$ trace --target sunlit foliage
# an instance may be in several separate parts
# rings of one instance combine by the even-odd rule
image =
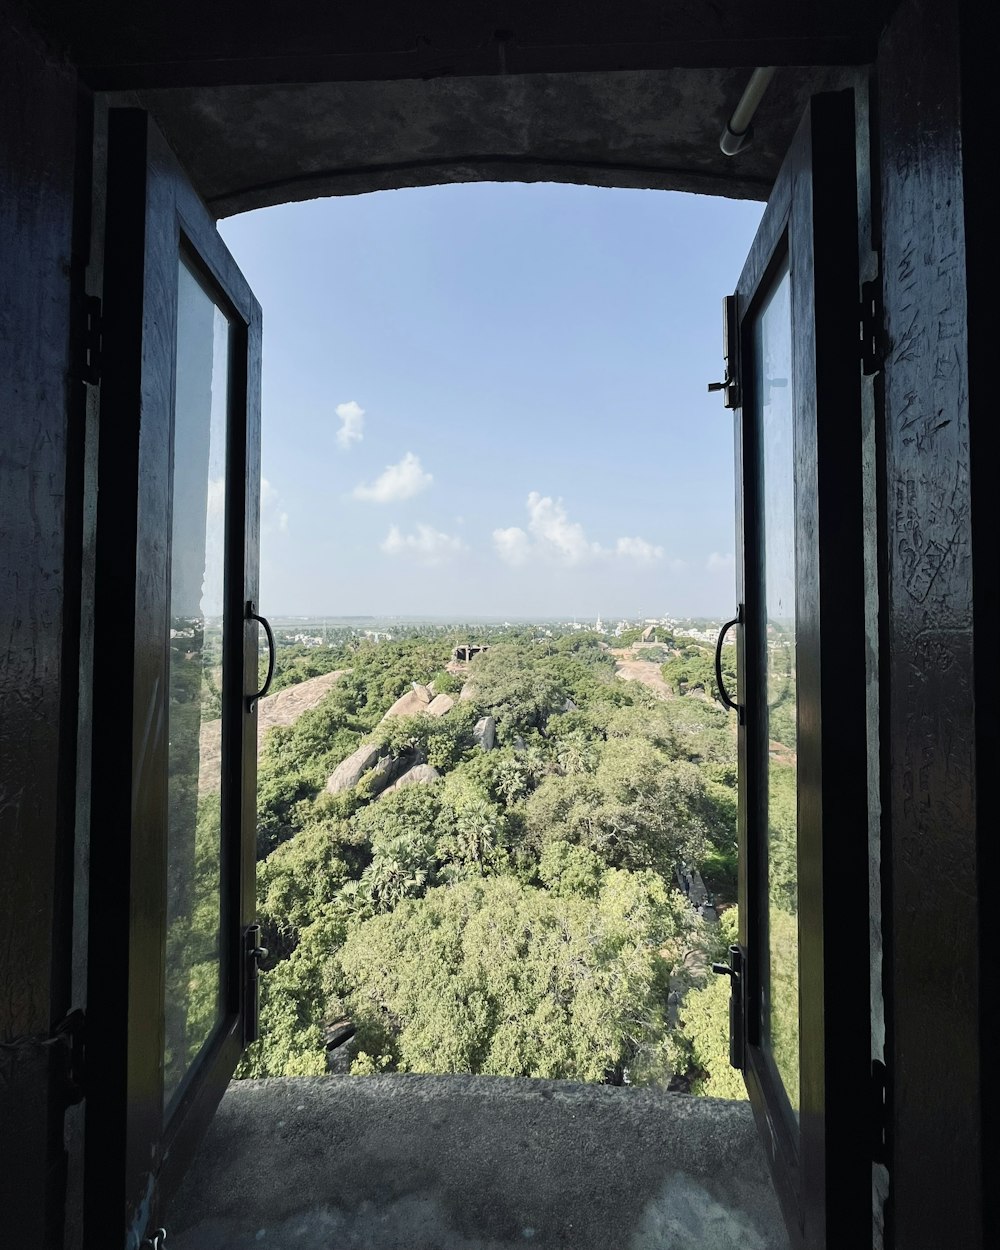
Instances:
[[[602,640],[583,632],[541,638],[511,630],[459,674],[445,670],[453,641],[440,634],[355,647],[345,675],[320,704],[290,728],[271,731],[261,761],[258,909],[272,957],[262,977],[262,1037],[243,1061],[242,1076],[325,1072],[322,1022],[347,1015],[357,1026],[353,1071],[477,1072],[615,1082],[667,1082],[673,1072],[703,1091],[737,1097],[738,1076],[723,1071],[719,1039],[728,1026],[727,986],[689,989],[677,1031],[667,1028],[668,993],[687,945],[714,941],[676,886],[681,863],[702,865],[708,887],[733,897],[736,859],[735,736],[732,717],[702,693],[664,701],[639,683],[622,681]],[[362,742],[375,742],[385,758],[427,761],[441,775],[434,781],[379,795],[371,772],[349,791],[326,794],[326,778]],[[457,700],[444,716],[381,717],[401,693],[429,682]],[[472,731],[487,714],[496,721],[497,746],[484,751]]]

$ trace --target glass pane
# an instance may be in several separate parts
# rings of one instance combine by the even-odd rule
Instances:
[[[796,762],[797,749],[794,438],[792,400],[790,283],[787,263],[776,277],[755,324],[754,346],[757,410],[760,416],[763,493],[763,578],[768,751],[767,828],[769,966],[765,1027],[770,1049],[793,1110],[799,1107],[799,1005]]]
[[[167,1105],[221,1015],[220,917],[221,913],[221,714],[229,323],[183,261],[179,267],[170,565],[169,752],[164,1100]]]

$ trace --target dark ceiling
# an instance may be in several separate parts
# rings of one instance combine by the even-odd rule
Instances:
[[[21,0],[21,6],[93,89],[148,108],[161,125],[202,195],[219,216],[289,200],[449,181],[549,180],[670,189],[765,199],[810,93],[846,84],[853,68],[871,62],[890,0],[828,4],[789,0],[453,0],[427,4],[374,0],[352,5],[306,0],[175,0],[170,5],[139,0]],[[752,145],[731,160],[719,153],[718,137],[756,64],[781,67],[759,111]]]
[[[747,80],[747,70],[685,70],[527,75],[365,83],[301,84],[282,86],[169,89],[142,92],[138,99],[155,116],[213,212],[220,216],[291,200],[435,183],[475,181],[558,181],[609,186],[658,188],[765,200],[810,92],[842,84],[845,71],[780,70],[756,118],[753,143],[731,160],[719,152],[719,135]]]
[[[22,8],[98,89],[456,76],[635,69],[751,67],[755,65],[843,65],[870,62],[892,0],[840,0],[588,0],[366,0],[353,4],[314,0],[175,0],[169,3],[146,0],[21,0]]]

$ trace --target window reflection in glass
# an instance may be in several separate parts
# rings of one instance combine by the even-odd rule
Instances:
[[[167,1105],[209,1036],[221,1014],[220,919],[221,897],[221,715],[229,325],[227,319],[183,261],[179,267],[170,572],[169,746],[164,1101]]]
[[[754,326],[754,359],[762,461],[765,669],[767,713],[767,796],[768,970],[765,1021],[769,1047],[792,1107],[797,1112],[799,1104],[799,995],[797,837],[797,746],[794,440],[792,394],[790,281],[787,263],[775,278]]]

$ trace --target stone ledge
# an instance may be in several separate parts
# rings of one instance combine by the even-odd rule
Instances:
[[[527,1245],[588,1250],[787,1250],[787,1241],[748,1105],[650,1090],[492,1077],[396,1075],[371,1077],[326,1077],[237,1082],[231,1086],[167,1218],[171,1250],[503,1250]]]

